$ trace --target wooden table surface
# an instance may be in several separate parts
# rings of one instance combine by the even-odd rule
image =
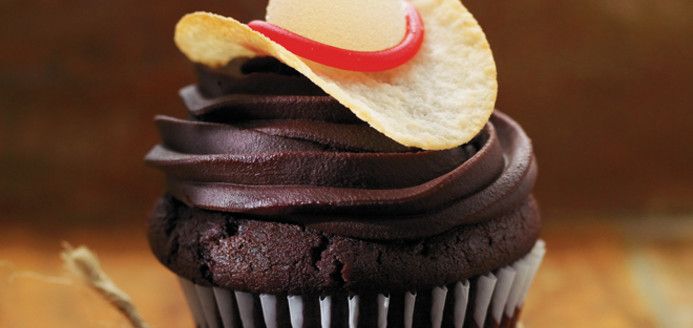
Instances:
[[[523,320],[528,327],[693,327],[693,217],[665,219],[641,219],[579,218],[547,222],[543,234],[548,246],[547,258],[530,292]],[[106,271],[130,296],[147,322],[153,327],[193,327],[173,275],[161,267],[149,253],[142,230],[126,231],[71,231],[39,234],[23,227],[11,226],[5,228],[0,239],[0,327],[128,327],[127,322],[87,287],[72,281],[62,269],[58,256],[61,239],[76,245],[84,244],[97,252]]]

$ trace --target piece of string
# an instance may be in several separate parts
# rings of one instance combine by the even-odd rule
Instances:
[[[145,323],[132,302],[129,296],[118,287],[106,274],[103,270],[97,257],[94,253],[84,246],[74,248],[64,241],[61,257],[65,266],[69,271],[78,276],[100,295],[104,298],[122,314],[124,315],[134,328],[148,328],[149,326]]]

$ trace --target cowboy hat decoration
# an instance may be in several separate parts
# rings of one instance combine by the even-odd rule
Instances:
[[[482,30],[474,18],[458,0],[270,0],[265,21],[254,21],[246,25],[232,18],[198,11],[184,16],[176,26],[175,41],[180,50],[192,61],[212,67],[220,67],[238,57],[272,56],[298,71],[374,128],[402,145],[430,150],[439,150],[453,148],[468,142],[482,130],[493,111],[497,93],[496,67],[490,47]]]

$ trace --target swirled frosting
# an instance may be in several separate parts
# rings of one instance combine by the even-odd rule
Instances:
[[[165,172],[169,193],[189,206],[209,210],[236,213],[260,220],[295,223],[331,234],[364,239],[412,239],[433,236],[462,225],[479,223],[511,212],[528,202],[536,176],[536,165],[530,141],[520,127],[506,115],[497,112],[479,135],[468,144],[445,151],[425,151],[402,146],[373,129],[298,73],[270,57],[247,60],[236,60],[223,69],[198,68],[199,83],[181,89],[180,94],[190,113],[188,120],[158,115],[156,122],[163,140],[146,157],[147,163]]]

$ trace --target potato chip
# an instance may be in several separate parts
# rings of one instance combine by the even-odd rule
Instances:
[[[449,149],[470,141],[486,124],[494,108],[497,92],[496,68],[492,53],[483,31],[470,13],[456,0],[411,0],[423,18],[426,31],[424,42],[419,52],[410,62],[391,70],[372,73],[355,72],[331,68],[299,57],[266,37],[234,19],[208,13],[198,12],[184,16],[176,27],[175,41],[183,53],[192,61],[214,67],[222,66],[234,58],[267,55],[275,57],[298,71],[377,130],[403,145],[431,150]]]

